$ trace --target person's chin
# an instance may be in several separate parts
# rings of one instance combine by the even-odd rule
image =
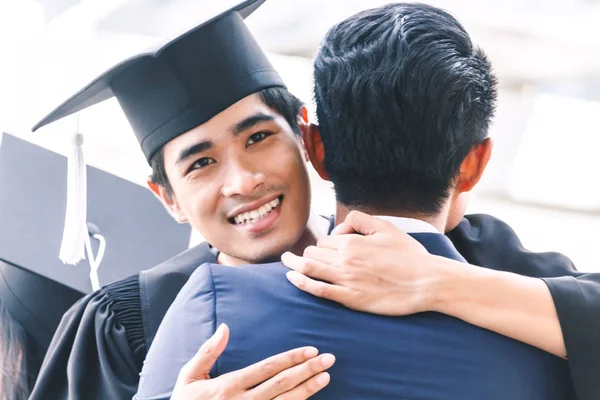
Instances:
[[[265,264],[279,262],[281,261],[281,254],[283,253],[276,253],[278,254],[274,254],[268,255],[263,258],[259,259],[256,263],[257,264]]]
[[[281,261],[281,255],[293,247],[294,243],[288,243],[291,241],[281,241],[282,237],[280,236],[278,241],[268,240],[270,238],[263,238],[265,239],[262,244],[255,244],[261,248],[260,252],[254,255],[253,259],[256,260],[254,263],[268,263],[277,262]]]

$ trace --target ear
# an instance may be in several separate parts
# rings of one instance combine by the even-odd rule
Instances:
[[[149,178],[147,178],[147,184],[149,188],[165,207],[171,216],[179,223],[184,223],[188,222],[187,217],[183,213],[177,201],[177,200],[173,194],[170,195],[164,187],[154,182]]]
[[[300,110],[299,117],[301,121],[298,121],[306,125],[308,124],[308,111],[306,107],[307,106],[302,106]]]
[[[306,127],[303,137],[308,156],[314,168],[320,177],[324,180],[329,180],[324,164],[325,154],[324,146],[318,125],[309,123]]]
[[[308,112],[305,106],[302,106],[299,113],[297,117],[297,124],[299,128],[300,132],[299,142],[300,142],[301,151],[303,155],[305,162],[309,162],[309,157],[304,140],[304,139],[308,125]]]
[[[493,146],[492,138],[486,138],[483,142],[477,145],[473,146],[467,156],[461,164],[456,187],[457,192],[461,193],[468,192],[479,182],[491,157]]]

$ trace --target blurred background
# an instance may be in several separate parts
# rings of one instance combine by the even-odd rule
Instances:
[[[595,247],[600,227],[600,23],[600,0],[506,0],[502,2],[487,0],[425,1],[448,10],[464,24],[476,43],[489,54],[500,81],[499,107],[491,134],[495,143],[494,155],[483,181],[476,190],[469,211],[492,214],[508,222],[520,236],[525,246],[534,251],[559,251],[569,256],[580,270],[600,272],[600,258]],[[186,30],[199,22],[239,2],[234,0],[3,0],[0,4],[0,129],[63,154],[68,153],[69,139],[76,126],[74,118],[67,118],[32,134],[29,129],[56,106],[110,66],[152,45]],[[269,0],[246,21],[292,91],[310,105],[312,111],[311,60],[321,39],[331,25],[360,10],[389,3],[377,0]],[[80,113],[80,129],[86,136],[86,159],[89,164],[143,185],[149,170],[117,102],[113,99]],[[318,179],[314,174],[313,208],[319,213],[333,212],[334,200],[330,185]]]

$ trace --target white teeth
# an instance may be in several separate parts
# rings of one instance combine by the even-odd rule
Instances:
[[[238,224],[248,223],[252,223],[256,222],[261,219],[269,213],[273,208],[277,207],[280,203],[279,197],[270,202],[261,206],[258,209],[247,212],[241,213],[233,218],[237,225]]]

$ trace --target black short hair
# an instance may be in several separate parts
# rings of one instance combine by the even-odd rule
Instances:
[[[286,88],[275,87],[261,90],[257,92],[264,103],[273,110],[284,118],[290,126],[293,132],[298,135],[301,134],[298,122],[298,117],[303,104],[297,97],[290,93]],[[150,178],[152,182],[161,186],[166,190],[168,196],[172,196],[172,187],[168,179],[164,163],[164,158],[163,149],[161,148],[150,158],[150,164],[152,171]]]
[[[495,110],[497,83],[490,64],[483,52],[473,45],[463,26],[447,12],[424,4],[396,3],[358,13],[331,28],[324,39],[314,61],[314,85],[318,120],[325,149],[325,168],[334,185],[338,202],[357,209],[399,210],[434,215],[444,203],[462,162],[472,147],[485,139]]]

